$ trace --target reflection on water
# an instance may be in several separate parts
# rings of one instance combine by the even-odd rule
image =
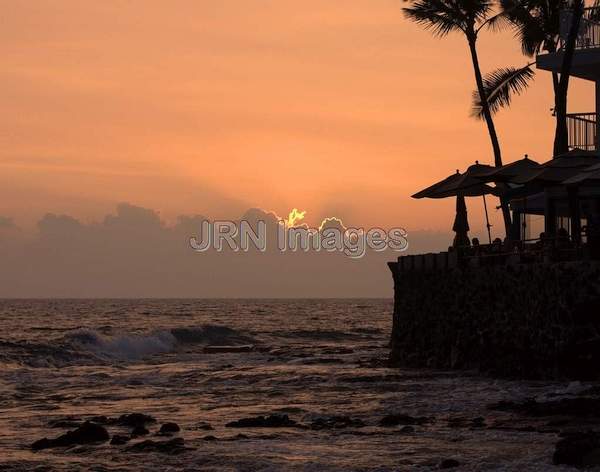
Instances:
[[[392,369],[385,366],[391,319],[391,302],[384,300],[278,300],[50,301],[0,301],[0,461],[0,469],[25,470],[46,466],[51,470],[85,468],[139,470],[141,460],[145,470],[187,469],[192,470],[436,470],[443,459],[457,459],[465,470],[549,470],[556,434],[511,427],[502,413],[486,410],[486,405],[495,401],[547,395],[564,388],[565,384],[499,381],[453,373]],[[28,445],[43,437],[56,437],[67,429],[49,427],[53,421],[68,420],[73,424],[98,414],[113,418],[134,411],[156,416],[158,423],[149,427],[151,440],[162,422],[177,422],[188,450],[176,456],[158,452],[125,452],[128,446],[90,445],[31,452]],[[298,425],[278,428],[229,428],[224,425],[244,417],[285,413]],[[406,428],[406,423],[383,427],[378,423],[388,414],[401,414],[428,419]],[[126,427],[110,424],[110,434],[129,434]]]

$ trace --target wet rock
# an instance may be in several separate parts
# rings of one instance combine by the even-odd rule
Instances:
[[[341,429],[351,427],[360,428],[366,426],[362,420],[358,419],[351,418],[347,416],[332,416],[330,417],[325,417],[316,419],[311,423],[310,428],[314,430],[335,429]]]
[[[191,429],[200,430],[202,430],[209,431],[214,429],[209,423],[205,422],[201,422]]]
[[[415,430],[413,426],[405,426],[400,429],[401,434],[402,433],[407,434],[413,433]]]
[[[471,420],[471,422],[472,426],[475,427],[479,428],[480,427],[485,427],[486,423],[485,422],[485,418],[481,417],[477,417]]]
[[[125,444],[130,441],[130,437],[122,435],[114,435],[111,440],[110,443],[112,445],[121,445]]]
[[[107,425],[111,423],[111,419],[104,415],[98,415],[90,418],[89,421],[99,424],[103,425]]]
[[[600,433],[594,432],[580,432],[568,434],[557,442],[553,459],[554,464],[564,464],[579,467],[588,467],[600,465]]]
[[[391,414],[382,418],[379,422],[380,426],[387,427],[391,427],[401,425],[422,425],[426,423],[430,422],[430,419],[425,417],[414,417],[404,414]]]
[[[172,455],[180,454],[186,450],[183,438],[175,438],[167,441],[159,441],[147,440],[134,444],[126,449],[129,452],[139,453],[146,452],[155,452]]]
[[[134,437],[144,436],[149,434],[149,430],[143,426],[139,425],[134,427],[131,433],[131,436]]]
[[[442,469],[447,469],[456,468],[460,466],[460,462],[454,459],[445,459],[440,463],[439,468]]]
[[[144,426],[147,424],[154,423],[157,421],[154,417],[140,413],[123,414],[116,420],[115,424],[122,426],[134,427],[139,426]]]
[[[109,439],[109,435],[106,429],[100,425],[86,421],[76,429],[53,439],[44,438],[33,443],[30,447],[34,450],[39,450],[57,447],[67,447],[75,445],[81,445],[107,441]]]
[[[485,427],[485,419],[481,417],[473,418],[474,419],[460,417],[457,417],[448,419],[448,427],[453,428],[481,428]]]
[[[168,435],[176,433],[180,431],[180,428],[178,424],[171,422],[167,423],[165,423],[161,426],[158,434],[163,435]]]
[[[249,418],[245,418],[235,421],[227,423],[225,427],[242,428],[269,428],[288,427],[292,427],[297,425],[296,421],[292,420],[287,415],[283,415],[273,414],[275,415],[264,416],[260,416]]]
[[[31,446],[31,449],[35,451],[41,450],[54,447],[58,447],[55,442],[57,440],[47,439],[49,438],[44,438],[34,442]]]

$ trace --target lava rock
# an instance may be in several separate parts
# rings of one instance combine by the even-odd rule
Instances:
[[[89,421],[99,424],[103,425],[107,425],[111,423],[111,419],[104,415],[97,415],[89,419]]]
[[[473,418],[471,421],[472,426],[476,428],[480,428],[485,427],[486,423],[485,422],[485,418],[481,417],[475,417],[477,418]]]
[[[341,429],[351,427],[360,428],[366,426],[362,420],[358,419],[351,418],[347,416],[333,416],[329,417],[318,418],[313,421],[309,427],[313,430],[336,429]]]
[[[210,424],[205,422],[200,422],[202,423],[199,423],[192,429],[209,431],[214,429]]]
[[[111,440],[110,443],[112,445],[121,445],[125,444],[130,441],[130,437],[122,435],[114,435]]]
[[[161,427],[159,431],[160,436],[161,435],[167,435],[176,433],[180,431],[180,427],[176,423],[170,422],[168,423],[164,423]]]
[[[235,421],[227,423],[225,427],[240,428],[269,428],[292,427],[297,425],[296,421],[292,420],[286,415],[281,415],[273,414],[275,415],[264,416],[260,416],[249,418],[245,418]]]
[[[380,420],[379,425],[385,427],[391,427],[401,425],[422,425],[426,423],[430,422],[430,419],[425,417],[414,417],[404,414],[391,414],[386,416]]]
[[[456,417],[448,419],[448,427],[453,428],[481,428],[485,427],[485,419],[481,417],[471,419],[462,417]]]
[[[109,439],[109,435],[106,429],[100,425],[86,421],[81,426],[74,430],[53,439],[44,438],[35,442],[31,446],[32,450],[39,450],[57,447],[67,447],[75,445],[81,445],[106,441]]]
[[[588,467],[600,465],[600,433],[594,432],[580,432],[568,434],[557,442],[553,459],[554,464],[564,464],[579,467]]]
[[[448,469],[455,468],[460,466],[460,462],[454,459],[445,459],[440,463],[439,468],[442,469]]]
[[[123,414],[116,420],[115,424],[122,426],[134,427],[139,426],[144,426],[147,424],[154,423],[157,421],[154,417],[140,413]]]
[[[131,436],[134,437],[144,436],[149,434],[149,430],[144,427],[145,426],[139,425],[135,426],[131,433]]]
[[[183,438],[176,438],[166,441],[159,441],[147,440],[134,444],[126,449],[129,452],[133,452],[137,453],[146,452],[155,452],[172,455],[180,454],[186,450]]]

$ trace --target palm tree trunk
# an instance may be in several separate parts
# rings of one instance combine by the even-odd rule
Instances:
[[[471,54],[476,83],[481,101],[483,114],[488,130],[493,149],[495,166],[502,166],[501,150],[491,111],[490,111],[484,86],[482,73],[480,67],[476,45],[476,38],[468,38],[469,46]]]
[[[580,25],[584,10],[584,5],[583,0],[577,0],[573,8],[573,17],[564,52],[559,83],[555,96],[556,128],[554,146],[554,156],[568,152],[569,148],[568,137],[567,114],[567,105],[569,84],[576,43],[579,32]]]
[[[499,167],[503,165],[500,145],[497,133],[491,112],[489,106],[484,86],[483,78],[479,62],[476,44],[476,33],[467,35],[468,42],[472,60],[476,83],[482,106],[483,115],[487,126],[493,150],[495,167]],[[511,240],[511,232],[512,224],[510,211],[508,207],[508,201],[501,197],[500,199],[505,229],[506,237]]]

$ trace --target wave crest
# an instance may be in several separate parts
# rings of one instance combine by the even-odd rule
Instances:
[[[174,336],[167,331],[160,331],[147,335],[140,335],[130,334],[114,336],[106,336],[101,334],[96,331],[87,329],[80,329],[65,336],[66,341],[72,346],[78,348],[94,352],[97,355],[121,359],[137,359],[171,351],[175,348],[176,340]]]
[[[65,340],[69,347],[79,350],[84,350],[100,357],[127,360],[135,360],[154,355],[167,353],[175,350],[178,345],[188,345],[233,346],[243,344],[254,344],[254,339],[235,330],[224,326],[205,325],[200,327],[182,327],[155,331],[148,334],[125,334],[108,336],[91,329],[79,329],[66,335]]]

